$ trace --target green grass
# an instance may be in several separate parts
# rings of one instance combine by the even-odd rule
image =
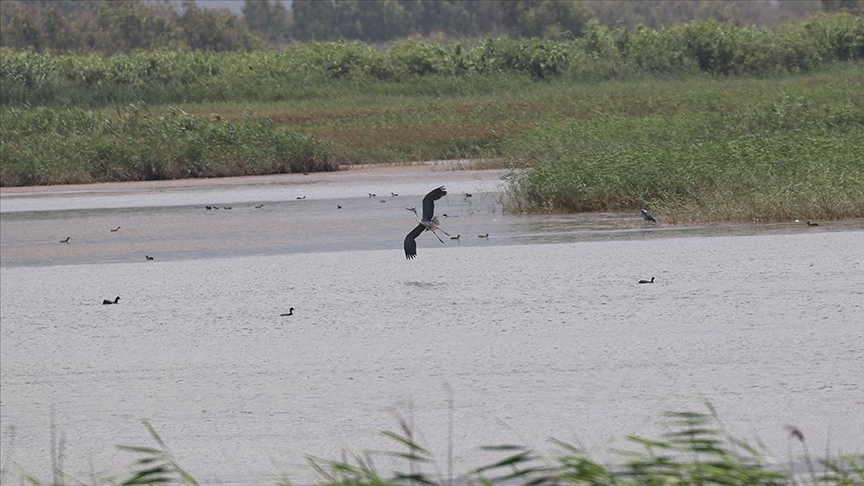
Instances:
[[[232,122],[213,115],[210,119],[191,116],[181,110],[169,109],[155,114],[144,107],[134,105],[123,110],[95,112],[75,108],[55,109],[41,107],[30,110],[9,109],[3,112],[3,122],[0,126],[0,181],[4,186],[82,183],[117,181],[152,180],[337,170],[339,165],[333,161],[328,144],[312,136],[293,131],[265,119],[246,118]]]
[[[640,199],[666,222],[699,221],[768,221],[800,219],[864,218],[864,87],[860,65],[842,73],[767,80],[701,80],[652,83],[633,90],[610,90],[594,115],[544,122],[518,135],[504,151],[513,167],[510,204],[517,210],[532,212],[598,211],[634,209]]]
[[[572,444],[553,439],[554,450],[546,454],[525,446],[508,444],[481,447],[487,452],[500,457],[490,464],[480,465],[454,478],[452,462],[442,465],[429,450],[416,441],[414,430],[402,420],[400,432],[384,431],[396,449],[382,452],[345,453],[342,460],[308,457],[309,466],[319,485],[451,485],[455,484],[502,485],[682,485],[836,485],[851,486],[864,484],[864,454],[814,460],[809,453],[804,435],[797,428],[789,427],[790,440],[801,445],[795,448],[801,455],[790,460],[798,461],[801,470],[791,470],[775,457],[727,433],[710,404],[706,404],[709,412],[669,412],[664,415],[664,434],[657,439],[628,435],[622,448],[615,451],[621,459],[609,465],[592,459],[585,450]],[[93,476],[89,482],[70,476],[61,470],[65,452],[52,444],[53,482],[44,481],[16,467],[7,457],[0,473],[3,482],[17,479],[34,485],[63,484],[102,484],[125,485],[162,484],[199,484],[192,474],[184,470],[149,422],[143,422],[157,446],[118,446],[138,457],[121,473]],[[404,465],[404,470],[380,471],[375,462],[387,457],[389,463]],[[284,479],[279,484],[290,484],[290,480]]]
[[[700,74],[677,77],[642,75],[603,83],[556,78],[545,82],[510,73],[462,76],[429,75],[412,81],[329,80],[318,84],[316,97],[273,102],[245,101],[158,105],[136,104],[90,110],[68,107],[2,108],[0,128],[0,183],[5,186],[264,174],[336,169],[341,165],[364,163],[401,163],[440,159],[478,159],[484,167],[512,168],[509,209],[524,212],[634,210],[639,199],[665,223],[714,221],[864,218],[864,63],[847,61],[816,72],[760,78],[711,76]]]

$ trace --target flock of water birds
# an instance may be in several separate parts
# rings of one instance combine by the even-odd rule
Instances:
[[[452,236],[441,228],[439,217],[435,216],[435,202],[448,194],[444,186],[440,186],[427,193],[422,200],[422,210],[419,215],[416,207],[406,207],[405,209],[410,211],[414,214],[417,225],[404,237],[403,246],[406,259],[411,260],[417,257],[417,244],[416,239],[428,230],[444,245],[444,241],[438,233],[439,231],[452,240],[460,240],[461,235]],[[643,202],[640,198],[638,205],[638,210],[645,223],[657,223],[656,217],[643,208]],[[112,299],[103,299],[103,305],[111,305],[119,303],[120,295]],[[232,206],[225,206],[205,205],[206,210],[224,209],[230,210]],[[656,281],[653,275],[650,279],[642,279],[637,282],[640,284],[652,284]],[[279,314],[284,317],[292,316],[295,309],[291,307],[287,313]],[[806,226],[811,227],[819,226],[817,222],[807,221]],[[72,236],[68,236],[59,243],[69,243]],[[478,235],[479,239],[489,239],[489,234]],[[111,233],[118,231],[122,228],[118,227],[110,229]],[[145,260],[154,260],[153,256],[145,255]],[[264,203],[253,206],[259,209],[264,207]],[[368,197],[377,197],[377,195],[370,192]],[[469,193],[465,193],[466,199],[473,196]],[[305,196],[299,196],[295,199],[304,200]],[[391,197],[397,197],[397,193],[391,192]],[[337,205],[337,209],[342,209],[342,205]],[[442,218],[447,218],[447,214],[443,214]]]
[[[461,235],[452,236],[440,228],[440,220],[434,213],[435,202],[448,194],[444,186],[440,186],[427,193],[422,200],[422,211],[419,216],[416,207],[409,207],[405,208],[414,214],[417,224],[405,237],[403,244],[406,259],[411,260],[417,257],[417,249],[416,238],[427,231],[432,232],[443,245],[444,241],[438,234],[438,230],[452,240],[460,240]],[[643,201],[639,200],[639,211],[645,222],[652,222],[656,223],[656,219],[646,210],[641,206]],[[232,206],[224,206],[206,205],[205,210],[216,210],[221,209],[230,210]],[[103,299],[103,305],[119,304],[120,296],[112,300],[108,299]],[[652,276],[650,280],[640,280],[638,284],[653,284],[656,277]],[[281,313],[280,317],[292,316],[295,309],[291,307],[287,313]],[[489,239],[489,233],[478,235],[479,239]],[[71,236],[59,241],[63,243],[70,243]],[[264,204],[259,204],[253,207],[257,209],[263,208]],[[145,255],[146,261],[155,259],[149,255]],[[109,231],[116,232],[122,228],[119,226]],[[377,197],[377,195],[370,192],[368,197]],[[465,197],[470,198],[473,194],[465,193]],[[295,199],[304,200],[305,196],[299,196]],[[391,197],[397,197],[397,193],[391,192]],[[342,205],[337,205],[337,209],[342,209]],[[447,218],[446,214],[441,217]]]

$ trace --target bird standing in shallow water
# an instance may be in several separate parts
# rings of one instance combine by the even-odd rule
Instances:
[[[489,235],[488,233],[483,235],[478,235],[478,238],[484,239],[488,239]]]
[[[450,235],[439,228],[439,222],[437,217],[434,217],[434,202],[447,194],[443,185],[431,191],[423,198],[422,219],[418,217],[416,207],[405,209],[414,212],[418,225],[405,237],[403,245],[406,257],[408,260],[415,258],[417,254],[416,247],[416,238],[425,231],[432,231],[441,243],[445,243],[435,231],[439,230],[449,237]]]
[[[106,299],[103,300],[103,305],[106,305],[117,304],[120,298],[120,296],[117,296],[113,301]]]
[[[643,204],[642,200],[640,198],[638,205],[639,210],[645,222],[655,222],[656,224],[656,219],[647,211],[642,208],[642,204]]]
[[[295,309],[293,307],[289,308],[289,313],[283,313],[279,315],[283,317],[288,316],[292,316]]]
[[[453,240],[459,240],[461,236],[462,235],[457,234],[457,236],[453,237],[451,235],[450,239]]]
[[[650,280],[639,280],[638,284],[653,284],[654,282],[655,277],[652,276]]]

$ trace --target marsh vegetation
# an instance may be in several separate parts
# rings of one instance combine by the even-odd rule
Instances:
[[[864,19],[841,13],[763,30],[703,20],[662,29],[609,29],[593,21],[582,37],[571,41],[492,39],[461,43],[406,40],[380,47],[354,42],[300,44],[279,52],[220,53],[164,51],[102,57],[96,54],[58,55],[4,49],[0,69],[2,108],[0,185],[8,186],[206,177],[328,170],[359,163],[401,163],[439,159],[475,159],[488,166],[513,168],[511,209],[529,212],[632,210],[640,197],[666,221],[781,220],[797,217],[828,219],[864,216],[864,175],[860,140],[864,139]]]
[[[790,439],[801,458],[787,465],[759,448],[728,434],[710,404],[707,412],[669,412],[663,415],[665,434],[657,438],[628,435],[616,453],[622,460],[611,465],[594,460],[581,446],[550,438],[551,452],[545,452],[521,445],[501,444],[482,448],[498,458],[492,463],[478,466],[465,473],[454,473],[452,457],[441,460],[417,441],[415,429],[405,420],[401,418],[399,432],[384,431],[383,435],[391,441],[392,449],[383,451],[346,452],[340,460],[307,457],[308,467],[314,480],[309,484],[328,485],[451,485],[455,484],[504,485],[556,485],[560,484],[621,485],[725,484],[730,485],[823,485],[854,486],[864,483],[864,455],[851,455],[829,458],[811,458],[804,433],[794,427],[788,427]],[[96,473],[89,479],[71,477],[61,469],[65,452],[62,440],[52,433],[51,444],[53,481],[45,481],[17,467],[7,456],[0,475],[5,480],[20,479],[34,485],[93,484],[141,485],[150,484],[200,484],[193,474],[183,468],[162,438],[150,423],[144,419],[143,424],[155,442],[154,446],[117,446],[136,457],[122,472]],[[293,484],[292,480],[277,473],[273,476],[282,478],[277,484]]]

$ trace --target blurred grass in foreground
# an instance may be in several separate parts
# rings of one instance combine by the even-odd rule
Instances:
[[[594,461],[582,448],[551,438],[558,451],[545,455],[531,448],[517,445],[498,445],[481,448],[503,457],[490,464],[482,465],[454,478],[452,458],[448,458],[445,472],[432,453],[415,440],[413,429],[401,420],[401,434],[385,430],[384,435],[398,447],[394,451],[355,453],[340,460],[308,458],[317,485],[442,485],[465,484],[490,485],[700,485],[833,485],[854,486],[864,484],[864,454],[814,460],[809,454],[804,436],[797,428],[789,427],[790,439],[802,443],[803,456],[795,459],[803,470],[792,470],[774,457],[725,432],[712,406],[708,404],[709,413],[669,412],[664,415],[665,433],[657,440],[628,434],[626,449],[616,451],[625,459],[611,466]],[[63,450],[56,451],[52,433],[52,457],[54,480],[47,483],[20,469],[6,456],[0,476],[4,481],[19,480],[33,485],[90,484],[142,485],[147,484],[199,484],[192,474],[182,468],[149,422],[143,423],[159,447],[118,446],[139,457],[122,473],[110,476],[94,474],[90,482],[69,476],[62,471]],[[374,461],[385,458],[406,465],[407,471],[379,471]],[[278,484],[292,484],[284,479]]]

